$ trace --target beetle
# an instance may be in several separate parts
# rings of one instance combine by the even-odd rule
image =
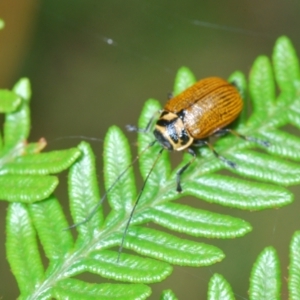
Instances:
[[[163,147],[170,151],[180,151],[187,148],[197,141],[207,138],[231,123],[237,118],[243,107],[243,102],[239,93],[236,87],[223,79],[216,77],[210,77],[199,81],[187,89],[177,96],[171,99],[166,103],[162,112],[156,124],[154,132],[154,136]]]
[[[243,101],[237,88],[234,84],[218,77],[209,77],[199,81],[178,95],[170,99],[161,111],[153,132],[156,141],[165,149],[169,151],[181,151],[186,150],[193,156],[192,160],[178,171],[176,177],[177,185],[176,192],[182,192],[180,177],[182,174],[195,159],[196,154],[192,147],[197,146],[207,145],[211,149],[215,156],[222,160],[231,167],[235,168],[236,164],[219,155],[208,141],[208,138],[213,135],[219,135],[230,132],[244,139],[248,138],[232,130],[224,128],[235,120],[239,115],[243,107]],[[148,132],[151,127],[154,117],[150,119],[145,129],[139,129],[130,125],[126,127],[129,131]]]

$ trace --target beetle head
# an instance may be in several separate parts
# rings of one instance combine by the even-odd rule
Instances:
[[[193,139],[185,128],[183,119],[178,116],[177,114],[165,111],[163,111],[160,116],[156,124],[154,132],[153,132],[156,139],[162,147],[170,151],[180,151],[185,149],[189,147],[193,143]]]

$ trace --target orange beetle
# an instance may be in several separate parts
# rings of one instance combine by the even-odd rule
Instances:
[[[192,145],[195,141],[204,139],[212,135],[231,123],[237,118],[243,107],[243,102],[239,93],[235,86],[220,78],[216,77],[211,77],[199,81],[177,96],[169,100],[166,104],[155,126],[154,134],[158,142],[166,149],[170,151],[180,151],[185,149]]]
[[[196,154],[191,147],[206,145],[211,149],[214,155],[230,166],[234,168],[236,164],[219,155],[214,149],[212,145],[208,143],[207,138],[214,134],[220,134],[230,132],[242,138],[250,140],[249,138],[242,135],[229,129],[223,129],[236,119],[240,113],[243,107],[243,101],[235,85],[223,79],[216,77],[210,77],[199,81],[175,97],[168,101],[161,112],[160,116],[156,123],[154,133],[157,142],[165,149],[172,151],[181,151],[186,149],[194,158],[178,171],[176,176],[177,186],[176,191],[181,192],[182,190],[180,180],[181,175],[195,159]],[[152,117],[145,129],[139,129],[133,126],[126,126],[129,131],[147,132],[150,128],[154,117]]]

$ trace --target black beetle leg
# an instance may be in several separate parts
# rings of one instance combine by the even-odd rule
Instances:
[[[231,129],[225,128],[227,129],[221,129],[215,132],[214,135],[221,136],[219,135],[223,135],[227,133],[230,133],[238,137],[247,141],[253,142],[258,144],[264,147],[268,147],[271,146],[271,143],[267,141],[259,139],[254,137],[248,136],[243,135],[236,131]]]
[[[179,170],[177,171],[176,176],[176,180],[177,186],[176,191],[180,193],[181,192],[182,192],[181,182],[180,181],[180,177],[185,170],[193,163],[196,158],[196,154],[192,148],[188,148],[186,151],[194,157],[185,165]]]
[[[230,167],[232,168],[236,168],[237,166],[237,164],[220,155],[219,154],[214,148],[208,141],[204,141],[205,145],[206,144],[216,157],[225,163]]]

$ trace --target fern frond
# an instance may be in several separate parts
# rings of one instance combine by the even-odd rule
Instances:
[[[205,201],[239,209],[258,210],[283,206],[293,202],[293,195],[284,186],[300,183],[300,168],[299,159],[300,139],[283,131],[282,126],[290,123],[300,129],[300,120],[296,113],[300,111],[299,92],[299,64],[292,45],[286,37],[280,37],[276,43],[273,58],[274,69],[267,57],[258,57],[252,69],[249,83],[253,112],[247,120],[245,111],[241,116],[241,121],[234,129],[242,134],[270,142],[271,146],[267,148],[232,136],[225,136],[215,143],[216,150],[223,156],[237,163],[238,167],[234,171],[217,158],[206,148],[198,149],[198,158],[184,174],[182,181],[183,194],[175,192],[175,175],[177,170],[191,158],[185,154],[182,164],[172,172],[167,152],[163,152],[148,181],[134,215],[123,246],[131,252],[121,254],[119,263],[117,248],[121,242],[124,230],[137,195],[134,172],[131,168],[107,195],[111,210],[105,219],[101,206],[90,220],[77,227],[78,237],[74,243],[69,231],[65,231],[67,222],[58,201],[52,196],[45,201],[29,205],[13,204],[7,220],[7,251],[10,264],[20,286],[22,299],[76,298],[76,293],[85,293],[85,299],[106,298],[123,299],[127,287],[122,284],[92,284],[69,278],[87,271],[106,278],[130,283],[131,299],[145,299],[150,293],[149,288],[142,284],[163,281],[172,271],[172,264],[190,266],[206,266],[221,261],[225,256],[221,249],[203,242],[193,241],[189,236],[209,238],[234,238],[242,236],[251,231],[251,224],[241,219],[191,207],[175,201],[183,196],[191,195]],[[100,199],[93,154],[88,144],[83,142],[79,146],[82,155],[71,168],[69,175],[69,193],[71,213],[75,224],[85,220]],[[104,147],[104,170],[105,186],[107,191],[132,160],[128,141],[120,129],[114,126],[108,130]],[[157,144],[141,155],[139,162],[141,175],[145,179],[160,149]],[[186,68],[181,68],[177,74],[174,90],[176,95],[194,82],[194,75]],[[158,100],[150,99],[146,102],[138,126],[144,128],[149,119],[160,107]],[[232,292],[223,278],[215,276],[210,287],[219,286],[210,294],[211,299],[225,291],[228,299],[232,299]],[[41,266],[32,221],[50,264],[45,272]],[[138,134],[138,150],[140,155],[154,138],[151,134]],[[242,73],[234,73],[230,79],[245,87],[246,81]],[[26,253],[22,253],[16,246],[20,241],[26,245]],[[145,226],[149,221],[161,226],[151,230]],[[226,169],[235,176],[229,176],[219,172]],[[174,299],[174,295],[166,292],[162,297]],[[257,268],[267,260],[262,255]],[[177,232],[186,234],[185,238],[176,237]],[[26,275],[32,282],[25,286]],[[31,263],[36,267],[31,270],[26,269]],[[276,94],[276,83],[280,89],[280,94]],[[32,252],[36,258],[26,258]],[[14,212],[23,217],[15,219]],[[53,224],[47,228],[46,224]]]

